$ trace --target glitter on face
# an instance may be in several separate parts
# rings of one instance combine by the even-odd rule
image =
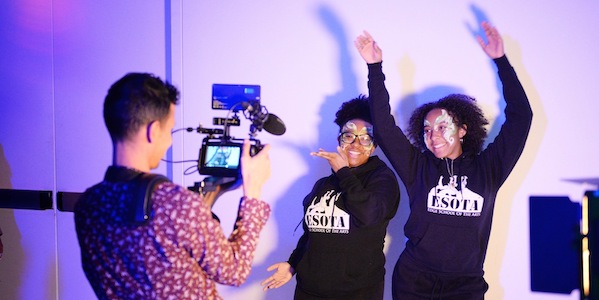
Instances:
[[[456,132],[456,126],[454,122],[453,123],[453,118],[448,114],[446,110],[442,109],[442,113],[440,116],[436,118],[435,123],[435,128],[437,128],[443,125],[445,125],[445,130],[444,128],[443,134],[444,138],[452,145],[456,141],[454,137],[453,136]]]
[[[424,135],[424,139],[426,144],[429,149],[433,132],[440,132],[445,140],[452,146],[456,141],[454,136],[457,131],[457,127],[452,118],[445,109],[441,109],[441,114],[435,120],[431,131],[425,130]],[[424,127],[432,127],[429,121],[425,119],[424,122]]]
[[[352,119],[344,124],[341,129],[342,132],[356,136],[352,143],[347,143],[342,141],[340,135],[339,146],[345,154],[349,167],[357,167],[367,163],[375,147],[373,142],[369,141],[369,145],[361,145],[360,140],[356,141],[355,139],[362,139],[369,137],[372,138],[373,128],[371,124],[361,119]]]
[[[358,126],[353,122],[352,121],[348,121],[342,128],[342,132],[349,132],[354,134],[358,136],[367,134],[371,136],[373,136],[373,127],[371,126],[365,126],[358,130]],[[363,145],[364,149],[369,150],[373,148],[375,144],[370,144],[372,145],[364,146]],[[349,145],[347,144],[343,144],[342,147],[344,149]]]

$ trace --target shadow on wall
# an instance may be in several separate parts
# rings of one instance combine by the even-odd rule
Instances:
[[[335,42],[336,40],[339,74],[341,78],[342,87],[337,93],[327,96],[322,103],[319,111],[321,120],[315,133],[317,134],[317,145],[303,145],[291,144],[285,145],[297,152],[308,169],[309,173],[299,178],[278,201],[273,211],[273,219],[279,232],[279,238],[277,247],[269,256],[269,260],[263,264],[255,265],[253,273],[257,277],[251,275],[245,286],[257,285],[271,274],[265,271],[271,264],[282,261],[286,261],[295,247],[303,232],[301,225],[303,214],[302,200],[311,190],[314,184],[319,178],[330,175],[330,166],[326,160],[313,157],[308,153],[322,148],[328,151],[335,151],[337,144],[338,126],[334,123],[335,115],[342,103],[359,96],[356,75],[351,71],[353,47],[348,50],[347,45],[351,45],[354,37],[349,37],[341,21],[330,7],[322,5],[317,8],[315,13]],[[294,293],[296,279],[294,277],[290,282],[278,289],[268,291],[263,299],[284,299],[291,298]],[[400,228],[401,232],[398,236],[393,236],[392,248],[403,248],[403,232]],[[403,225],[405,218],[396,219],[391,222],[390,227],[399,220]],[[387,267],[387,274],[391,274],[392,268]],[[396,259],[390,259],[391,267]],[[390,291],[386,294],[390,297]]]
[[[19,295],[20,279],[24,276],[22,267],[25,265],[25,256],[23,248],[21,244],[21,237],[19,229],[16,223],[15,217],[13,209],[4,209],[0,208],[0,224],[3,234],[1,237],[4,248],[4,252],[0,261],[0,293],[3,299],[19,299]],[[10,167],[5,155],[3,145],[0,143],[0,189],[12,189],[11,179],[12,175]]]
[[[486,295],[490,298],[497,299],[503,299],[504,293],[501,284],[501,271],[504,260],[509,224],[509,217],[516,194],[531,169],[545,134],[547,125],[547,118],[539,94],[523,64],[521,50],[519,42],[504,34],[499,27],[503,40],[506,53],[520,80],[525,90],[534,114],[532,125],[524,150],[518,162],[499,192],[494,214],[492,234],[488,247],[487,258],[485,262],[485,279],[490,283],[490,288]],[[505,100],[500,97],[497,101],[499,108],[499,114],[490,128],[487,143],[492,142],[497,135],[505,119]],[[483,30],[479,27],[481,22],[489,19],[486,13],[474,4],[470,8],[477,21],[476,28],[466,24],[474,39],[478,35],[483,35]],[[498,93],[502,98],[502,85],[497,75],[496,82]],[[490,62],[490,69],[496,70],[494,63]],[[526,201],[524,198],[517,201]],[[510,265],[509,260],[505,265]]]
[[[302,202],[305,196],[311,191],[314,184],[319,178],[330,175],[330,166],[326,160],[313,157],[309,153],[322,148],[328,151],[335,151],[337,144],[338,127],[334,122],[335,114],[343,102],[354,98],[358,95],[355,75],[351,73],[351,56],[347,48],[348,38],[340,21],[330,8],[326,6],[320,6],[315,13],[336,42],[339,60],[338,64],[342,87],[340,91],[325,98],[320,108],[320,122],[314,134],[317,135],[317,141],[315,145],[292,144],[284,145],[296,151],[309,171],[309,173],[299,178],[278,201],[274,209],[272,218],[276,223],[276,227],[279,231],[279,239],[276,249],[268,255],[270,259],[261,265],[255,265],[253,274],[259,274],[260,278],[250,277],[246,285],[257,285],[272,274],[266,272],[266,268],[274,263],[287,260],[291,254],[303,232],[301,224],[303,217],[303,209]],[[294,293],[296,279],[292,278],[290,282],[280,288],[268,291],[263,299],[284,299],[291,298]]]

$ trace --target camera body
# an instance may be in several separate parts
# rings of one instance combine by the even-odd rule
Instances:
[[[203,141],[200,151],[198,169],[200,174],[205,175],[209,175],[217,177],[233,177],[238,178],[241,174],[241,159],[243,147],[243,142],[235,142],[235,139],[228,140],[220,138],[214,138],[206,137]],[[262,148],[260,141],[253,139],[253,143],[250,147],[250,155],[252,156],[258,153]]]
[[[243,115],[254,124],[256,121],[264,123],[264,120],[257,120],[260,104],[260,94],[261,90],[259,85],[223,84],[213,84],[212,89],[212,109],[219,110],[227,110],[235,115],[231,118],[213,118],[213,125],[220,125],[224,126],[224,130],[214,129],[198,128],[198,132],[208,134],[203,140],[198,159],[198,170],[200,174],[222,178],[227,177],[239,178],[241,175],[241,158],[243,151],[243,140],[232,138],[229,134],[230,126],[239,126],[240,122],[237,113],[243,111]],[[251,156],[257,154],[263,147],[258,139],[255,138],[256,131],[253,124],[250,128],[250,140],[251,144],[250,151]],[[245,113],[249,106],[257,109],[252,113]]]

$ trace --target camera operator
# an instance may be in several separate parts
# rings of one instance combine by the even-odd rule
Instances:
[[[139,179],[156,168],[172,142],[171,132],[175,122],[175,108],[180,93],[174,86],[150,74],[144,73],[129,73],[112,85],[104,101],[104,119],[113,143],[113,164],[108,167],[103,181],[88,189],[75,206],[75,224],[81,251],[83,269],[98,299],[221,299],[215,287],[216,283],[238,286],[244,282],[249,274],[259,235],[270,214],[270,205],[260,200],[262,186],[270,176],[269,145],[253,157],[249,155],[250,142],[244,141],[241,161],[244,198],[240,200],[235,228],[229,237],[225,236],[217,219],[213,218],[210,207],[226,187],[219,188],[203,196],[167,180],[161,181],[149,193],[149,218],[144,222],[137,222],[131,213],[138,200]]]

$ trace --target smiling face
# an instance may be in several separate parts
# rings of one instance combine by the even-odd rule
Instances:
[[[430,111],[425,117],[423,131],[425,144],[430,151],[438,158],[447,158],[454,159],[458,157],[462,154],[462,148],[460,140],[466,133],[466,130],[457,126],[453,119],[446,110],[437,108]]]
[[[375,147],[373,141],[373,126],[369,123],[361,119],[352,119],[345,123],[341,130],[341,133],[339,139],[339,144],[343,152],[347,155],[350,168],[351,167],[357,167],[367,162]]]

